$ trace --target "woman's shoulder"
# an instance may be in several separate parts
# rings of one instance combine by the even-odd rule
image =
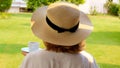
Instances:
[[[85,63],[85,66],[90,66],[85,68],[99,68],[93,56],[89,53],[85,51],[81,51],[83,52],[80,52],[80,54],[83,58],[83,62]]]
[[[85,51],[81,51],[80,54],[83,58],[83,59],[87,59],[88,61],[93,62],[94,61],[94,57],[89,53]]]
[[[79,53],[85,56],[91,56],[92,58],[92,55],[86,51],[82,51]]]

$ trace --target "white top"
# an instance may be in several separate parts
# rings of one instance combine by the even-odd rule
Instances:
[[[32,52],[28,54],[27,55],[24,60],[20,68],[98,68],[96,63],[94,59],[90,54],[85,51],[82,51],[78,54],[61,53],[51,52],[53,51],[37,50],[39,51]]]

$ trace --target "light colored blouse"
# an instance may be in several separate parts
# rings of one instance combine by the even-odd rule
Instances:
[[[94,59],[90,54],[85,51],[82,51],[78,54],[61,53],[58,53],[50,51],[42,50],[41,52],[40,50],[38,51],[32,52],[27,55],[26,56],[23,62],[24,63],[22,63],[20,68],[98,68],[98,67]]]

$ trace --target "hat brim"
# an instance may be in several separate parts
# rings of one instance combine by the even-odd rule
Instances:
[[[89,36],[93,29],[93,26],[90,21],[86,14],[84,14],[84,13],[80,11],[79,29],[75,32],[74,33],[68,32],[67,31],[62,33],[59,33],[55,30],[50,27],[46,22],[47,6],[43,6],[45,7],[41,7],[36,10],[33,14],[31,20],[31,24],[32,24],[31,28],[33,32],[36,36],[44,41],[55,44],[66,46],[71,46],[79,43],[83,40],[87,38]]]

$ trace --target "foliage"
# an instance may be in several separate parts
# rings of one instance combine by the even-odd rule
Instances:
[[[51,3],[58,1],[64,1],[71,2],[76,4],[80,4],[84,3],[85,0],[26,0],[28,9],[30,9],[34,11],[35,9],[41,6],[45,5],[49,5]]]
[[[111,3],[109,8],[108,13],[112,14],[110,15],[114,15],[118,16],[119,6],[118,4],[112,3]]]
[[[60,1],[65,1],[77,4],[78,6],[78,4],[82,4],[86,1],[84,0],[62,0]]]
[[[119,9],[120,5],[112,2],[114,0],[108,0],[104,5],[104,6],[107,10],[107,11],[109,14],[119,16],[119,11],[120,13]]]
[[[93,15],[97,15],[98,13],[95,6],[93,7],[91,7],[90,10],[90,14]]]
[[[12,0],[0,0],[0,12],[4,12],[10,8],[11,6]]]
[[[120,20],[120,4],[119,7],[118,14]]]
[[[104,5],[104,7],[108,10],[110,6],[110,4],[111,4],[113,0],[107,0],[107,1]]]

